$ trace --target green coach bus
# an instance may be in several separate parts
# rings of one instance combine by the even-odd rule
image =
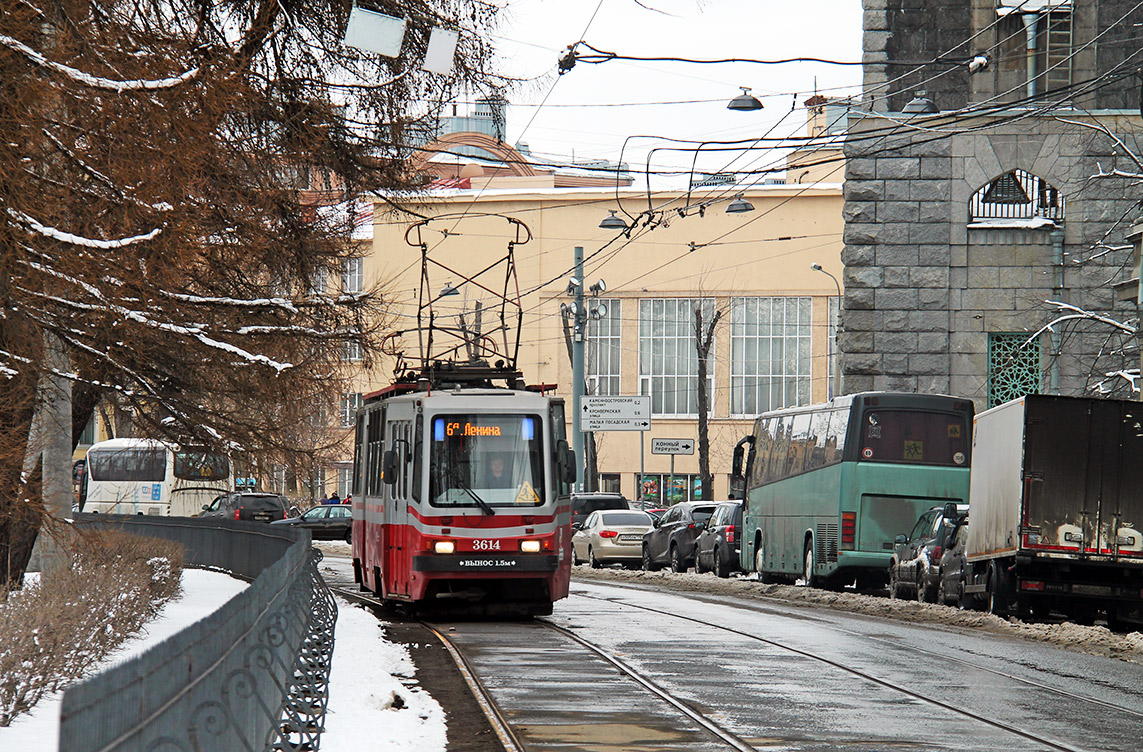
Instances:
[[[968,502],[973,401],[943,395],[873,392],[838,397],[825,404],[767,412],[756,418],[753,434],[742,439],[734,450],[731,486],[745,498],[741,562],[744,572],[756,571],[764,582],[802,578],[807,585],[838,588],[856,581],[859,589],[876,587],[885,582],[896,535],[910,531],[919,516],[934,505]]]

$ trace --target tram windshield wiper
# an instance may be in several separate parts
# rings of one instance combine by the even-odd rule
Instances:
[[[483,514],[489,516],[495,515],[496,513],[493,507],[479,496],[464,480],[459,472],[453,472],[453,478],[456,485],[475,501],[477,505],[481,508]]]

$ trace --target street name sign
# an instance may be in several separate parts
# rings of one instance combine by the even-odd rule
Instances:
[[[581,397],[580,430],[585,431],[645,431],[650,429],[650,395],[617,396],[585,396]]]
[[[657,438],[653,438],[651,442],[651,453],[656,454],[679,455],[693,455],[695,442],[693,439]]]

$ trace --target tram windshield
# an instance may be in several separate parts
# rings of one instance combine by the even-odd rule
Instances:
[[[431,418],[430,475],[430,503],[435,506],[476,507],[490,511],[490,507],[532,507],[544,504],[543,441],[542,421],[539,415],[511,414],[447,414]]]

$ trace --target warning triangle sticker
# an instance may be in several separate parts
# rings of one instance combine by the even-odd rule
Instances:
[[[538,504],[540,501],[539,496],[529,482],[525,481],[520,488],[518,493],[515,498],[515,503],[520,504]]]

